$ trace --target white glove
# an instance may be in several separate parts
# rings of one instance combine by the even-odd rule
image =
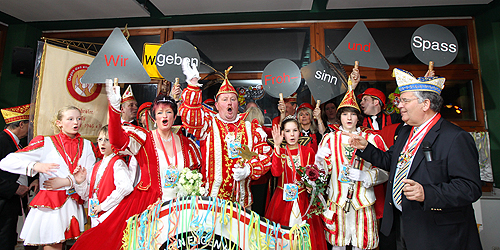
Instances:
[[[233,176],[234,180],[239,181],[240,181],[246,178],[250,175],[250,165],[247,163],[245,163],[243,169],[239,164],[235,164],[232,170],[233,172]]]
[[[190,65],[190,59],[188,58],[184,58],[182,63],[182,67],[183,73],[186,77],[186,81],[188,84],[192,84],[197,86],[200,87],[203,85],[197,83],[200,78],[199,73],[196,67],[196,65],[195,63],[191,63]],[[191,80],[195,81],[196,82],[191,82],[193,81]],[[197,79],[195,80],[192,79]]]
[[[316,154],[315,159],[315,164],[322,167],[324,159],[330,155],[331,155],[331,151],[329,147],[325,146],[320,148],[319,148]]]
[[[107,97],[112,107],[117,110],[120,110],[121,101],[121,97],[119,93],[119,87],[116,89],[113,85],[113,80],[111,79],[106,79],[106,87]]]
[[[351,180],[356,181],[362,181],[366,180],[368,176],[365,171],[359,170],[360,169],[351,168],[347,171],[349,171],[349,175],[348,176]]]

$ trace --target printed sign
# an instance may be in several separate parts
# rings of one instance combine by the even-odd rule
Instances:
[[[143,47],[142,65],[150,77],[154,79],[163,79],[156,66],[156,56],[158,51],[162,45],[160,44],[155,44],[145,43]]]
[[[200,60],[198,52],[192,44],[183,40],[178,39],[174,39],[167,42],[161,46],[156,55],[155,62],[158,71],[161,75],[165,79],[171,82],[175,82],[175,78],[179,78],[181,82],[185,82],[186,78],[182,70],[182,62],[184,58],[189,58],[190,62],[195,64],[198,69],[200,66]]]
[[[275,98],[279,98],[279,93],[282,93],[284,97],[289,96],[295,92],[299,86],[301,81],[301,75],[300,71],[298,67],[295,63],[288,59],[276,59],[267,65],[264,70],[262,74],[262,84],[264,91]]]
[[[115,28],[81,79],[82,83],[105,83],[105,79],[111,79],[118,78],[120,83],[149,83],[151,80],[135,53],[119,28]]]
[[[338,76],[334,70],[329,67],[328,63],[321,59],[302,68],[301,71],[302,75],[305,79],[310,91],[313,96],[315,100],[319,100],[323,103],[342,94],[346,92],[346,88],[344,84],[342,84],[340,76]],[[330,55],[329,60],[334,61],[333,55]]]
[[[411,47],[414,54],[422,63],[427,64],[431,61],[433,61],[435,67],[441,67],[450,64],[456,57],[458,53],[458,43],[453,33],[443,26],[435,24],[428,24],[420,27],[413,33],[411,41]]]
[[[354,65],[355,61],[359,61],[359,66],[384,69],[390,69],[388,64],[372,36],[365,25],[363,21],[358,21],[356,24],[337,47],[334,52],[343,64]]]

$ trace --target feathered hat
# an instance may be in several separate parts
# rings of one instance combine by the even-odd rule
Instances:
[[[121,104],[125,103],[126,102],[131,100],[135,100],[135,98],[132,91],[131,85],[129,85],[125,91],[122,97]]]
[[[393,77],[395,77],[400,93],[415,91],[428,91],[436,93],[440,95],[443,88],[444,88],[445,78],[441,77],[420,77],[416,78],[409,72],[398,68],[394,68],[393,73]]]
[[[227,75],[228,77],[228,73],[232,67],[233,66],[229,66],[228,69],[225,70],[225,74],[223,82],[216,96],[216,100],[220,94],[229,93],[234,93],[237,97],[238,95],[235,89],[229,81]]]
[[[283,99],[285,103],[290,102],[297,102],[297,94],[296,92],[290,95],[290,96]]]
[[[5,122],[5,124],[9,124],[18,121],[25,120],[29,120],[30,108],[30,104],[27,104],[23,105],[14,107],[1,109],[1,112],[4,118]]]
[[[348,89],[343,99],[339,105],[337,109],[337,112],[340,108],[347,107],[351,107],[356,109],[361,112],[356,100],[356,99],[352,86],[351,78],[349,76],[348,85]]]

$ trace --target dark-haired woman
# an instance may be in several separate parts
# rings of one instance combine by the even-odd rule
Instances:
[[[190,169],[197,169],[201,167],[201,154],[199,149],[195,142],[181,133],[180,126],[173,126],[175,120],[177,116],[177,105],[175,101],[172,97],[160,94],[155,99],[151,108],[154,120],[157,128],[151,132],[153,136],[159,161],[160,169],[160,175],[162,190],[162,201],[170,200],[176,197],[175,187],[181,170],[186,167]]]

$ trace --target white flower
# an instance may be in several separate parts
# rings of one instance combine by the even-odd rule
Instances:
[[[199,193],[199,195],[204,195],[205,191],[205,187],[200,186],[198,191]]]

